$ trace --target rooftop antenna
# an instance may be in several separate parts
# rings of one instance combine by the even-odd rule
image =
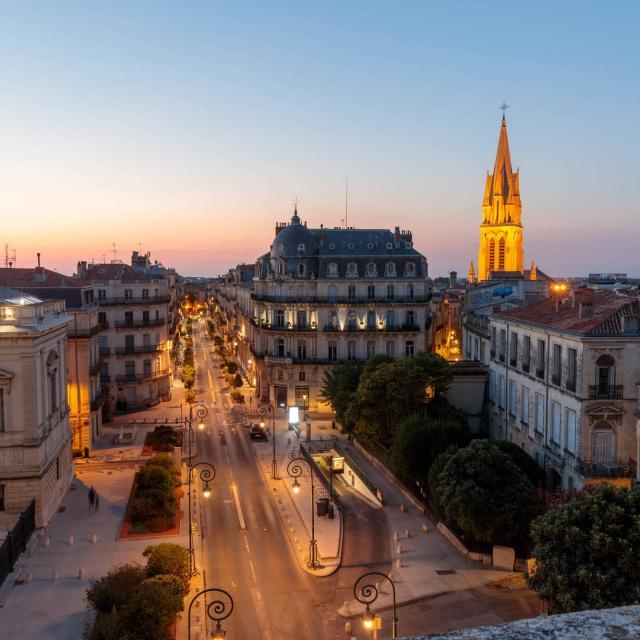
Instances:
[[[104,253],[102,254],[103,260],[103,264],[106,264],[106,254]]]
[[[117,256],[116,243],[112,243],[114,259],[114,261],[117,261]]]
[[[141,244],[142,243],[138,242],[139,251],[138,252],[140,256],[141,254]]]
[[[346,178],[345,199],[345,225],[348,229],[348,197],[349,179],[347,174]]]
[[[506,104],[506,103],[503,99],[503,103],[500,105],[499,109],[502,110],[503,114],[503,121],[505,118],[507,109],[510,108],[510,105]]]

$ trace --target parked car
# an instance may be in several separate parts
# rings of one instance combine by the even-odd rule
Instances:
[[[250,429],[249,434],[251,439],[260,440],[267,440],[267,436],[263,429],[257,424],[253,424]]]

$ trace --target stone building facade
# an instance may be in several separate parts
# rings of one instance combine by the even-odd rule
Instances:
[[[92,286],[94,299],[98,305],[99,343],[99,351],[104,363],[101,372],[101,382],[107,393],[111,407],[120,410],[128,410],[145,408],[170,399],[171,379],[171,361],[168,339],[169,308],[171,297],[167,278],[153,276],[136,270],[122,263],[89,264],[79,261],[77,277],[83,284]]]
[[[549,490],[576,488],[605,479],[629,486],[636,477],[640,442],[638,438],[634,413],[637,409],[636,385],[640,378],[640,312],[638,299],[608,291],[577,289],[564,298],[549,298],[532,305],[495,314],[489,318],[490,351],[489,356],[490,377],[489,384],[490,428],[492,438],[512,440],[533,456],[546,471]]]
[[[429,301],[431,296],[427,260],[413,246],[412,233],[398,230],[341,228],[307,228],[295,211],[290,223],[277,224],[271,250],[257,259],[253,281],[226,282],[217,286],[218,296],[234,349],[256,386],[256,395],[262,402],[272,402],[276,407],[301,406],[313,411],[329,410],[320,395],[324,372],[335,363],[362,361],[373,355],[382,353],[397,358],[428,350],[426,328],[430,318]]]
[[[66,314],[63,300],[47,301],[4,287],[0,287],[0,530],[10,529],[21,512],[35,499],[36,511],[36,526],[41,527],[47,524],[56,510],[73,477],[72,450],[72,435],[69,423],[69,408],[67,402],[66,373],[67,362],[66,341],[67,325],[73,320]]]

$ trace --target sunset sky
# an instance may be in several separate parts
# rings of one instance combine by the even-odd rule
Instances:
[[[115,242],[118,258],[126,260],[138,246],[185,275],[215,275],[240,261],[252,261],[271,245],[274,222],[288,220],[296,196],[301,217],[311,226],[338,226],[344,216],[345,178],[349,179],[349,225],[413,229],[415,246],[427,256],[434,277],[455,268],[464,274],[476,255],[485,175],[493,167],[503,99],[512,107],[507,111],[512,160],[521,169],[525,263],[535,262],[550,275],[577,275],[595,271],[624,271],[640,276],[638,241],[640,226],[640,71],[640,2],[305,2],[21,2],[0,3],[0,243],[17,250],[17,266],[33,266],[40,250],[45,266],[71,273],[78,259],[111,260]]]

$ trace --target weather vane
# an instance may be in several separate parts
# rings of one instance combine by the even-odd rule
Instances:
[[[503,114],[503,118],[505,117],[506,111],[510,106],[509,104],[508,106],[504,100],[503,102],[500,106],[499,109],[502,110]]]
[[[298,201],[299,203],[297,196],[293,201],[294,206],[294,210],[297,211]]]

